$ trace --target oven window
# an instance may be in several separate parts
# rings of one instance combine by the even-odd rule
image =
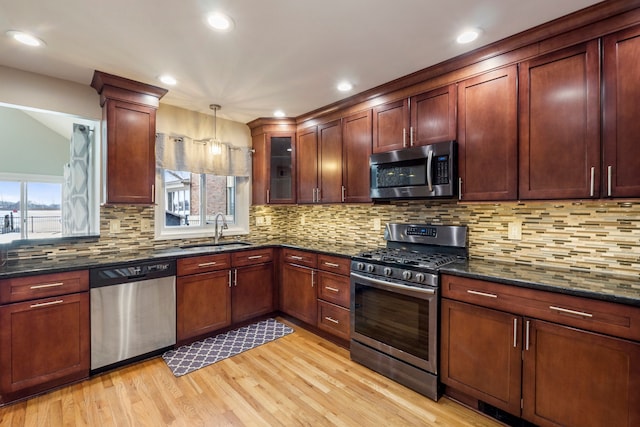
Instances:
[[[355,331],[370,338],[425,360],[429,360],[429,301],[366,286],[356,284],[355,293]]]
[[[426,184],[426,163],[425,159],[418,159],[416,160],[398,162],[373,166],[377,169],[374,173],[375,184],[377,188],[386,188],[408,186],[418,186]]]

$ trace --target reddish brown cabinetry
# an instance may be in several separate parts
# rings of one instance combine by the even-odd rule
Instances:
[[[0,287],[3,291],[1,298],[0,321],[0,402],[6,402],[77,380],[88,377],[90,364],[90,328],[88,282],[88,271],[77,271],[73,272],[0,280]]]
[[[350,259],[341,257],[323,254],[318,254],[318,316],[317,320],[319,329],[323,330],[345,340],[350,340],[350,283],[349,279]]]
[[[315,126],[297,133],[296,156],[297,198],[298,203],[317,203],[318,179],[318,152],[317,129]]]
[[[600,170],[600,80],[599,66],[600,61],[598,40],[579,45],[520,63],[519,78],[520,173],[519,198],[524,199],[590,198],[599,196]]]
[[[343,160],[342,170],[343,178],[343,202],[370,202],[370,181],[369,158],[372,152],[372,114],[371,109],[342,118]]]
[[[283,312],[299,319],[311,325],[316,325],[317,317],[317,257],[315,253],[290,249],[283,249],[282,257],[282,261],[280,295],[280,308]]]
[[[252,160],[252,200],[254,205],[269,204],[295,203],[295,167],[293,154],[295,147],[295,132],[269,132],[267,133],[259,133],[252,136],[253,155]]]
[[[458,89],[458,138],[460,193],[460,200],[515,200],[517,196],[517,136],[517,66],[512,66],[491,72],[460,82]]]
[[[506,285],[480,280],[443,275],[442,280],[443,301],[441,338],[441,379],[447,386],[542,426],[591,426],[610,425],[631,426],[640,423],[640,394],[635,392],[640,384],[640,308]]]
[[[390,151],[404,148],[407,146],[409,126],[409,102],[407,98],[402,100],[383,104],[373,108],[373,153]]]
[[[91,84],[100,95],[100,102],[103,109],[103,124],[106,128],[106,184],[107,188],[106,203],[152,204],[154,200],[156,112],[161,98],[167,90],[96,71]]]
[[[177,339],[178,343],[208,334],[216,330],[229,326],[232,320],[231,315],[231,285],[230,254],[217,254],[179,259],[177,265],[178,276],[176,287],[177,309]]]
[[[603,165],[603,197],[640,197],[640,50],[640,27],[635,27],[604,38],[603,47],[604,52],[603,69],[603,127],[604,160]]]
[[[240,322],[272,312],[274,308],[273,248],[255,250],[236,252],[232,253],[232,276],[231,311],[232,323]]]
[[[411,119],[410,122],[410,139],[415,147],[439,142],[456,140],[456,86],[453,84],[411,97],[410,102]]]

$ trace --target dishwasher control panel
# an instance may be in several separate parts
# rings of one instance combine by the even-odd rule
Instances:
[[[176,276],[176,261],[172,261],[131,263],[107,267],[94,268],[90,270],[90,286],[92,288],[136,281],[148,280],[163,277],[172,276]]]

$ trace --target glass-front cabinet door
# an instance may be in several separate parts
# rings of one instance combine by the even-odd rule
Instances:
[[[287,203],[295,203],[295,168],[293,162],[294,138],[294,134],[271,134],[267,136],[270,155],[269,160],[269,184],[267,189],[266,204]]]

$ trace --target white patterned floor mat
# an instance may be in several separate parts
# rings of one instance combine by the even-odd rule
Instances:
[[[293,332],[292,328],[273,319],[268,319],[263,321],[234,330],[166,352],[161,356],[177,378],[211,364],[284,336]]]

